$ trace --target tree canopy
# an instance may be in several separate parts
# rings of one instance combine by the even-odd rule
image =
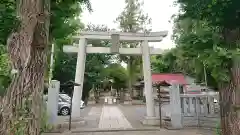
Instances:
[[[176,48],[172,49],[167,55],[155,57],[161,61],[159,62],[154,62],[155,67],[154,70],[165,71],[167,66],[175,70],[171,72],[178,71],[196,77],[198,80],[203,81],[203,76],[204,68],[206,68],[208,84],[217,88],[220,92],[221,119],[222,135],[231,135],[240,133],[239,126],[239,118],[236,114],[239,110],[233,110],[230,108],[237,108],[234,106],[239,106],[239,71],[240,66],[239,43],[239,29],[240,25],[239,20],[240,15],[239,12],[240,7],[238,6],[240,3],[238,0],[195,0],[176,0],[176,4],[180,5],[180,12],[174,17],[174,34],[173,38],[176,44]]]
[[[237,45],[237,39],[233,36],[238,36],[234,32],[233,26],[238,27],[234,24],[230,27],[230,23],[234,23],[235,22],[231,21],[234,17],[229,14],[237,14],[233,12],[235,12],[237,7],[233,8],[231,7],[238,1],[222,1],[222,3],[219,1],[207,1],[209,2],[197,1],[179,0],[175,2],[180,5],[180,13],[174,17],[174,33],[173,38],[176,44],[176,49],[172,49],[170,52],[163,56],[162,55],[161,61],[163,61],[168,64],[171,70],[167,72],[182,72],[188,75],[195,77],[200,82],[204,81],[203,71],[205,66],[207,73],[207,78],[208,84],[218,90],[219,84],[225,83],[227,84],[230,80],[231,69],[232,61],[232,57],[239,52]],[[227,18],[231,18],[230,20]],[[234,20],[237,21],[238,19]]]
[[[92,89],[93,85],[97,86],[105,80],[113,79],[114,80],[113,87],[115,88],[126,87],[126,80],[127,80],[125,68],[124,68],[119,64],[113,64],[113,58],[115,61],[115,57],[111,55],[107,54],[87,54],[85,66],[85,74],[84,78],[83,95],[83,99],[87,98],[90,90]],[[75,54],[68,54],[64,53],[62,49],[57,51],[54,68],[53,77],[54,79],[58,80],[62,83],[66,82],[70,80],[74,80],[75,78],[77,55]],[[110,30],[107,26],[103,25],[98,25],[88,24],[84,29],[84,30],[89,31],[108,31]],[[88,43],[95,47],[104,47],[109,46],[110,42],[106,41],[95,40],[93,41],[89,41]],[[63,92],[70,93],[71,90],[63,87],[61,88]]]
[[[125,0],[125,8],[117,18],[116,21],[116,23],[118,23],[120,30],[124,32],[140,32],[151,31],[151,19],[148,15],[144,13],[142,7],[144,3],[142,1],[138,0]],[[141,57],[137,56],[126,56],[120,55],[120,60],[126,63],[127,63],[128,78],[128,88],[131,95],[132,95],[132,87],[138,78],[142,76],[142,72]],[[137,47],[140,43],[136,42],[130,43],[122,42],[121,46],[126,47],[133,48]]]
[[[89,1],[87,0],[81,0],[61,1],[51,0],[51,5],[50,38],[50,43],[53,43],[57,44],[56,51],[61,50],[62,44],[67,44],[71,42],[71,38],[70,40],[71,35],[75,34],[81,28],[83,28],[83,24],[81,22],[79,17],[81,12],[84,7],[84,4],[91,12],[92,10],[91,5]],[[9,84],[10,74],[10,68],[8,58],[7,51],[5,47],[6,45],[7,39],[10,33],[16,29],[19,24],[18,17],[17,19],[16,12],[16,8],[18,4],[16,1],[10,0],[2,0],[0,3],[0,43],[1,49],[0,53],[1,57],[1,63],[0,67],[3,74],[0,75],[0,84],[4,84],[1,86],[3,86],[2,90],[4,91],[8,85]]]
[[[128,79],[127,71],[121,64],[117,63],[114,63],[110,64],[104,69],[103,73],[106,79],[114,81],[112,83],[114,89],[116,89],[120,90],[121,88],[125,88],[127,87],[127,83]]]

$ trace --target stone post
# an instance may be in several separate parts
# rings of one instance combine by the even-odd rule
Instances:
[[[182,119],[181,105],[180,92],[180,85],[175,83],[174,83],[170,86],[170,90],[169,92],[170,96],[171,116],[171,124],[173,129],[179,129],[183,128]]]
[[[85,68],[86,52],[86,48],[87,40],[83,38],[81,38],[79,42],[78,51],[77,62],[76,66],[75,81],[77,83],[81,85],[79,86],[75,86],[74,89],[73,93],[72,112],[72,116],[73,120],[74,118],[76,119],[80,118],[80,101],[82,98],[82,93],[84,77]]]
[[[141,47],[142,53],[143,66],[144,78],[144,91],[146,99],[146,116],[144,122],[143,120],[143,124],[150,125],[155,125],[159,123],[159,119],[158,121],[155,115],[155,111],[154,102],[153,93],[152,82],[151,71],[150,54],[150,50],[148,45],[148,41],[146,40],[145,39],[142,43]]]
[[[94,98],[96,98],[95,93],[95,88],[94,87],[89,91],[88,104],[95,104],[96,103],[96,99]]]
[[[57,123],[57,118],[58,108],[59,92],[60,86],[60,82],[56,80],[52,80],[50,83],[50,85],[48,89],[48,93],[47,108],[47,114],[49,118],[49,124],[51,124],[56,125]]]

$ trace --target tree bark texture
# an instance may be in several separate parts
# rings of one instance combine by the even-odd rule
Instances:
[[[222,135],[240,135],[240,91],[240,56],[237,56],[233,58],[233,62],[232,73],[231,81],[228,87],[224,89],[221,89],[220,94],[220,107],[221,121]]]
[[[12,64],[12,68],[18,72],[13,76],[12,81],[2,102],[2,107],[1,115],[2,119],[0,122],[1,131],[0,132],[1,135],[17,135],[19,131],[25,135],[39,135],[40,133],[42,96],[42,92],[44,88],[44,74],[46,63],[46,51],[48,43],[49,31],[49,23],[50,17],[49,13],[50,9],[50,0],[17,0],[17,13],[19,18],[20,24],[16,31],[12,33],[9,37],[7,42],[8,48],[9,57]]]
[[[141,62],[142,60],[138,57],[133,56],[129,56],[127,68],[128,70],[128,78],[129,76],[128,83],[128,87],[131,98],[135,95],[132,94],[134,93],[133,90],[133,86],[136,82],[136,81],[140,74],[141,77],[142,75],[143,70],[142,67],[142,62]],[[140,66],[140,72],[141,72],[138,76],[136,73],[136,69],[137,71]]]
[[[134,76],[133,71],[134,73],[133,68],[133,64],[132,66],[133,62],[133,57],[131,56],[129,56],[128,65],[127,64],[128,72],[128,78],[129,76],[128,83],[128,91],[130,95],[131,99],[133,96],[133,87],[132,89],[133,84],[133,80]]]

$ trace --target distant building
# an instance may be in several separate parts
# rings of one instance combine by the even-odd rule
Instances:
[[[202,86],[195,84],[195,79],[189,76],[183,75],[185,74],[177,73],[152,73],[152,80],[153,84],[157,82],[159,82],[166,81],[166,82],[171,84],[171,82],[175,82],[181,85],[182,86],[180,90],[181,93],[186,93],[193,94],[200,93],[204,91],[211,91],[208,87]],[[139,86],[144,87],[144,81],[142,80],[135,84],[135,86],[138,86],[136,90],[134,90],[134,92],[133,96],[135,97],[139,96],[143,96],[144,95],[144,91],[143,89],[139,89]],[[154,87],[153,94],[156,99],[158,94],[157,92],[157,88]],[[161,87],[161,91],[163,91],[167,92],[170,90],[169,87]]]
[[[153,73],[152,76],[152,80],[153,84],[158,82],[162,82],[164,81],[170,84],[173,82],[180,84],[182,87],[180,91],[181,93],[185,92],[186,85],[188,84],[186,80],[184,75],[180,73]],[[161,91],[166,93],[166,92],[168,93],[170,89],[168,88],[170,87],[161,87]],[[155,89],[153,90],[155,99],[157,99],[158,91],[157,93],[157,88],[153,88]],[[169,97],[169,94],[167,94],[164,96]]]
[[[186,80],[184,75],[183,74],[179,74],[178,72],[178,74],[170,73],[153,73],[152,76],[152,81],[153,83],[158,82],[166,81],[168,83],[174,82],[173,81],[178,83],[179,84],[184,85],[184,86],[188,84]]]
[[[158,82],[165,81],[169,83],[173,82],[172,81],[176,82],[181,85],[183,86],[183,91],[181,92],[188,93],[200,93],[204,91],[211,91],[208,87],[204,86],[198,85],[195,83],[195,79],[189,76],[183,75],[185,74],[177,73],[154,73],[156,74],[152,74],[152,81],[153,83]]]

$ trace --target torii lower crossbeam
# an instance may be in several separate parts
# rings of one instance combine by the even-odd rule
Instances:
[[[86,49],[86,53],[92,53],[109,54],[115,54],[113,53],[112,53],[110,48],[108,47],[93,47],[87,46]],[[142,50],[139,46],[139,48],[119,48],[119,52],[118,52],[119,54],[130,55],[142,55]],[[69,53],[78,53],[78,51],[79,47],[77,46],[75,46],[67,45],[63,47],[64,52]],[[164,50],[163,50],[159,48],[149,48],[150,50],[150,55],[155,55],[164,53]]]
[[[143,66],[144,80],[144,88],[146,100],[146,116],[144,124],[153,125],[160,121],[156,119],[155,110],[152,89],[151,68],[150,59],[150,55],[157,54],[162,54],[164,50],[151,48],[148,46],[148,42],[160,42],[167,34],[166,30],[161,32],[139,33],[133,33],[111,32],[82,32],[77,36],[73,37],[77,40],[79,40],[79,44],[70,46],[68,45],[63,48],[64,52],[69,53],[78,53],[77,60],[76,70],[75,77],[75,82],[82,85],[80,86],[75,86],[73,94],[72,115],[73,118],[80,118],[80,101],[82,97],[82,94],[84,78],[85,67],[86,55],[88,53],[99,53],[114,54],[137,55],[142,55]],[[111,47],[95,47],[87,46],[87,40],[109,40],[113,43]],[[118,40],[125,41],[136,42],[140,42],[141,46],[137,48],[121,48]]]

